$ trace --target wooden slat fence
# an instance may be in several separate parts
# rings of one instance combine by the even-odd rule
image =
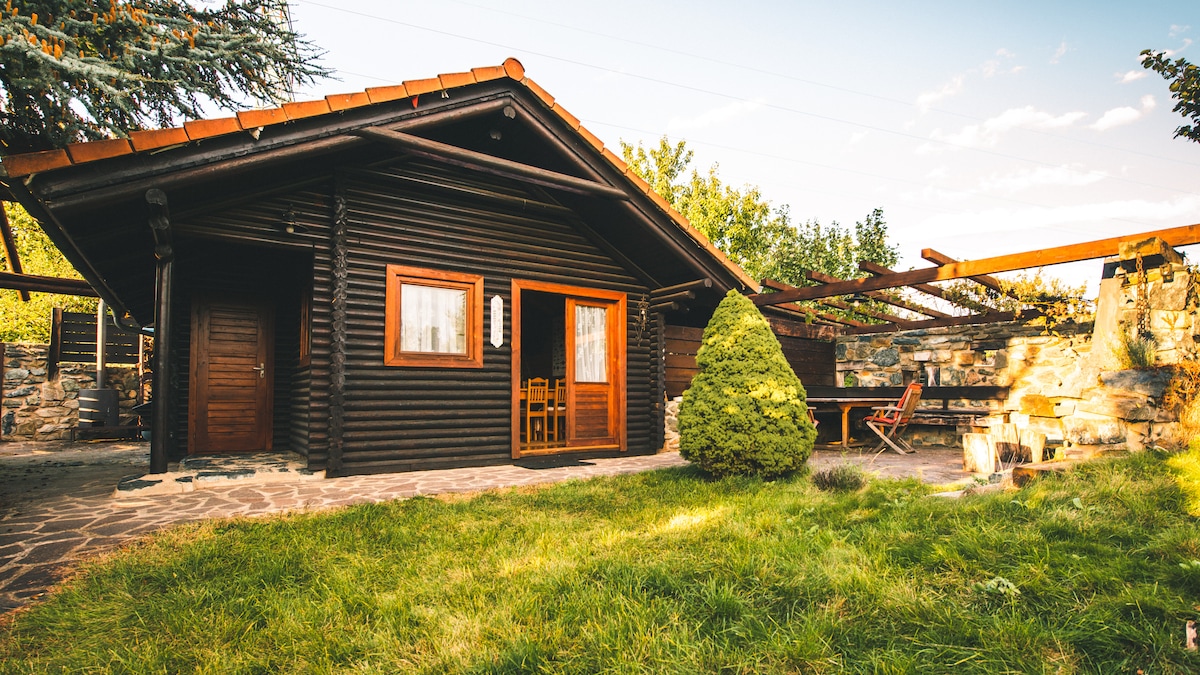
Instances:
[[[828,341],[781,336],[777,335],[786,358],[805,386],[834,386],[836,377],[835,343]],[[668,325],[665,329],[666,392],[669,399],[678,396],[690,385],[692,377],[697,373],[696,354],[700,345],[703,332],[701,328]]]

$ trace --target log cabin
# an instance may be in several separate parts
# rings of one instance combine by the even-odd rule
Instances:
[[[155,333],[151,471],[166,471],[167,461],[198,454],[291,450],[329,476],[498,463],[555,453],[650,453],[662,446],[667,326],[702,326],[725,291],[756,292],[757,286],[547,92],[526,76],[521,63],[509,58],[504,64],[213,119],[2,159],[4,187],[31,213],[124,325]]]

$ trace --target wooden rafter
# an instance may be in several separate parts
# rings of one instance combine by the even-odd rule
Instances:
[[[993,309],[967,299],[952,298],[942,289],[931,284],[923,283],[909,285],[909,287],[917,291],[943,300],[956,306],[973,311],[985,312]],[[896,271],[869,261],[859,261],[859,268],[875,276],[898,274]]]
[[[97,294],[87,282],[82,280],[0,272],[0,288],[24,291],[34,291],[58,294],[91,297],[97,297]]]
[[[904,320],[903,318],[888,314],[881,313],[854,306],[845,302],[827,299],[819,301],[820,304],[881,321],[887,322]],[[762,286],[768,288],[778,291],[790,290],[796,287],[790,285],[770,278],[761,280]]]
[[[1002,285],[996,278],[989,275],[975,275],[967,278],[985,287],[1002,295],[1019,300],[1019,298],[1013,292]],[[923,259],[938,265],[943,265],[962,262],[956,259],[930,248],[924,248],[921,253]]]
[[[630,195],[623,190],[599,182],[548,170],[408,134],[378,127],[369,127],[352,131],[354,135],[373,140],[398,148],[410,154],[445,163],[512,178],[518,178],[547,187],[583,194],[599,195],[628,201]]]
[[[753,300],[760,305],[816,299],[903,286],[971,277],[978,275],[1032,268],[1104,257],[1118,254],[1120,244],[1155,237],[1160,238],[1172,246],[1181,246],[1200,242],[1200,223],[1186,226],[1007,255],[949,264],[937,267],[887,274],[869,278],[845,281],[818,287],[810,287],[758,296]]]
[[[8,261],[11,272],[16,275],[23,275],[23,269],[7,215],[7,211],[3,208],[3,204],[0,202],[0,237],[2,237],[5,254]],[[22,301],[26,302],[30,301],[31,297],[28,290],[20,290],[20,296]]]
[[[917,304],[909,302],[901,298],[879,291],[868,291],[862,295],[885,304],[904,309],[933,318],[947,318],[951,315]],[[821,272],[809,270],[805,274],[808,279],[824,284],[843,281],[844,280]],[[768,280],[764,280],[764,286]]]
[[[966,325],[973,325],[1005,322],[1019,319],[1026,320],[1042,316],[1042,312],[1038,310],[1023,310],[1018,317],[1014,312],[994,311],[978,314],[963,316],[914,321],[907,321],[888,324],[879,324],[845,329],[844,334],[864,334],[922,329]]]

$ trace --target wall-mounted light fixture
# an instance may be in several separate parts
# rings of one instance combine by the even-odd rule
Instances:
[[[289,204],[287,209],[282,213],[280,226],[283,231],[288,234],[306,233],[309,229],[298,222],[295,210],[294,205]]]

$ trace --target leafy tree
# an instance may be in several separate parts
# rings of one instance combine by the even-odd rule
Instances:
[[[656,148],[648,149],[622,142],[622,151],[627,164],[720,249],[754,278],[772,278],[796,286],[809,285],[803,272],[813,270],[844,278],[855,278],[864,275],[857,268],[858,260],[869,260],[890,266],[898,261],[897,249],[888,245],[886,223],[881,209],[876,209],[850,231],[835,222],[825,227],[815,220],[793,225],[788,205],[773,207],[754,185],[736,189],[722,183],[716,163],[705,174],[693,168],[688,172],[694,155],[683,140],[674,144],[663,136]]]
[[[1166,57],[1165,52],[1155,53],[1151,50],[1143,50],[1141,54],[1143,67],[1154,71],[1170,82],[1169,88],[1177,102],[1173,110],[1192,122],[1178,127],[1174,137],[1183,137],[1200,143],[1200,68],[1182,58],[1172,61]]]
[[[773,477],[799,470],[811,454],[817,433],[808,416],[805,389],[784,356],[780,345],[763,316],[749,299],[731,290],[717,308],[704,332],[697,358],[698,372],[683,397],[678,414],[681,455],[707,472],[717,476],[751,474]]]
[[[200,118],[207,103],[229,110],[245,106],[247,98],[266,103],[285,98],[294,84],[308,83],[328,72],[317,64],[318,52],[287,26],[285,0],[229,0],[211,9],[186,0],[9,0],[0,21],[0,155],[61,147],[70,142],[123,136],[130,130],[174,125],[181,118]]]
[[[97,299],[32,292],[30,302],[23,302],[16,290],[0,289],[0,342],[47,342],[49,338],[51,312],[54,307],[61,307],[69,311],[96,312]],[[5,202],[4,207],[8,216],[24,272],[35,275],[78,279],[82,278],[62,255],[32,218],[18,205]],[[1,248],[0,257],[5,271],[12,269]]]

